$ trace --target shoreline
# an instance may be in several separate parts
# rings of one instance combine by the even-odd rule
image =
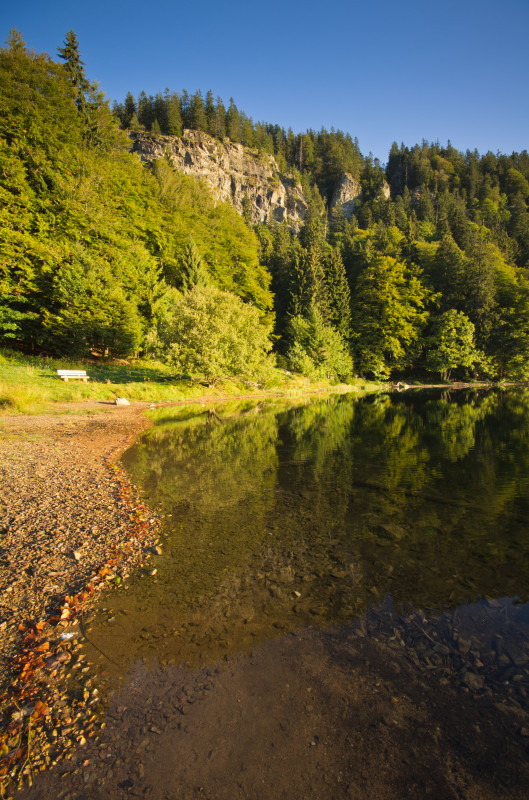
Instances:
[[[3,603],[0,607],[0,695],[2,699],[2,720],[0,730],[0,779],[7,798],[14,789],[32,782],[31,772],[46,771],[74,753],[82,743],[96,741],[101,731],[92,718],[96,699],[85,686],[74,702],[66,702],[66,685],[72,664],[78,666],[78,641],[84,634],[83,615],[103,589],[113,583],[119,585],[132,569],[142,568],[159,543],[160,523],[155,512],[143,503],[140,491],[116,465],[117,458],[152,423],[143,413],[146,409],[195,404],[208,404],[285,395],[264,393],[234,397],[203,397],[169,403],[132,402],[125,407],[94,401],[63,405],[62,413],[5,417],[0,428],[0,585]],[[408,386],[405,391],[422,388],[487,388],[491,385]],[[71,731],[69,737],[49,741],[57,729]],[[301,393],[313,396],[327,392],[318,391]],[[70,412],[76,409],[90,413],[74,415]],[[391,385],[381,391],[397,391]]]
[[[55,704],[59,701],[61,674],[73,655],[76,623],[93,598],[110,583],[143,563],[159,534],[159,519],[142,503],[141,494],[115,464],[118,457],[150,423],[143,413],[147,403],[133,403],[128,407],[111,407],[91,415],[53,414],[4,417],[0,439],[0,589],[3,598],[0,608],[0,696],[3,704],[0,727],[0,782],[20,778],[30,759],[29,738],[32,760],[45,747]],[[57,742],[57,755],[69,745],[74,742]],[[84,409],[89,405],[101,407],[101,403],[82,403]],[[49,764],[55,760],[55,751],[50,752]]]
[[[140,491],[116,464],[119,457],[152,422],[142,413],[148,409],[286,396],[282,393],[257,393],[240,396],[204,396],[171,402],[131,401],[128,407],[96,400],[57,404],[50,413],[4,416],[0,426],[0,591],[7,600],[0,604],[0,785],[6,798],[29,779],[33,769],[44,770],[71,754],[75,746],[96,732],[87,702],[72,706],[65,701],[67,680],[66,667],[76,661],[79,637],[84,636],[83,616],[97,597],[112,584],[120,586],[131,570],[141,568],[154,552],[160,541],[160,522],[154,510],[144,505]],[[55,740],[49,748],[49,736],[65,721],[67,729],[73,720],[72,736],[66,741]],[[327,393],[333,389],[298,392],[290,399]]]
[[[280,397],[291,398],[282,392],[259,392],[240,396],[205,395],[194,398],[152,403],[135,401],[124,407],[96,400],[57,404],[51,413],[4,416],[0,424],[0,530],[3,534],[4,559],[0,558],[0,590],[4,596],[22,597],[22,604],[0,603],[0,651],[4,659],[13,655],[12,647],[20,622],[35,622],[58,605],[65,594],[77,591],[94,577],[94,573],[118,547],[128,541],[126,530],[129,521],[130,510],[119,496],[119,489],[128,483],[124,475],[117,476],[114,466],[120,455],[152,423],[143,413],[146,409]],[[45,569],[50,546],[44,535],[52,535],[57,531],[64,536],[53,539],[53,548],[62,550],[60,569],[49,569],[50,581],[43,587],[36,579],[40,570]],[[90,524],[90,515],[100,518],[102,502],[83,507],[83,497],[89,497],[94,487],[105,492],[108,512],[113,504],[117,519],[110,515],[98,525]],[[454,384],[408,385],[399,392],[424,389],[490,388],[493,384]],[[63,499],[72,493],[78,496],[76,530],[68,526],[68,505]],[[329,393],[347,393],[347,386],[294,393],[291,399]],[[141,501],[141,492],[129,484],[130,499],[133,504]],[[20,557],[20,550],[27,546],[31,551],[31,565]],[[5,687],[4,668],[0,665],[0,690]],[[149,508],[153,523],[152,536],[157,534],[158,524]],[[381,392],[398,392],[397,386],[388,385]],[[24,536],[24,542],[11,540],[12,533]],[[99,528],[112,527],[102,538]],[[24,469],[24,462],[34,470],[29,475]],[[14,543],[18,560],[9,552]],[[35,495],[34,482],[40,486],[40,493]],[[48,501],[51,495],[54,501],[52,510]],[[355,390],[357,396],[369,393]]]

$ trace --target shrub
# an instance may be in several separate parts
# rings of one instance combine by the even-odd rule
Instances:
[[[261,322],[259,311],[253,305],[243,302],[233,294],[207,286],[196,286],[177,300],[169,323],[165,332],[166,360],[177,369],[196,378],[202,378],[211,384],[222,378],[233,377],[261,381],[267,378],[275,364],[271,353],[270,328]]]

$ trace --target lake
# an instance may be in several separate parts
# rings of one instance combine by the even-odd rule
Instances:
[[[523,797],[529,783],[527,768],[529,667],[529,391],[451,390],[446,389],[366,396],[333,395],[288,402],[278,399],[180,407],[153,412],[153,426],[123,455],[122,463],[165,521],[159,550],[125,586],[104,597],[88,625],[90,642],[85,645],[117,731],[131,708],[130,731],[142,729],[138,707],[164,697],[172,712],[158,723],[161,736],[170,716],[194,714],[195,724],[180,741],[181,748],[194,737],[192,751],[201,767],[179,774],[177,786],[194,786],[198,768],[211,797],[379,797],[423,797]],[[327,753],[300,795],[305,751],[283,743],[289,767],[276,775],[276,750],[264,761],[262,752],[272,733],[260,729],[275,719],[279,727],[299,721],[298,737],[308,735],[315,753],[327,736]],[[224,751],[215,769],[205,766],[220,741],[254,741],[251,777],[241,790],[235,778],[243,767]],[[336,736],[336,713],[355,696],[355,724],[343,710],[347,735]],[[360,718],[355,759],[343,744]],[[207,710],[208,697],[222,691],[226,704]],[[320,786],[322,763],[333,779],[333,790]],[[236,694],[240,705],[230,733],[221,726],[231,720]],[[406,776],[407,794],[395,787],[395,775]],[[319,708],[319,734],[308,731]],[[294,695],[277,699],[286,685]],[[497,754],[509,749],[508,765]],[[258,696],[265,706],[253,708]]]

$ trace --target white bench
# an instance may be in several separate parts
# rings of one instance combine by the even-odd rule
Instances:
[[[57,370],[57,374],[63,381],[67,382],[71,379],[76,379],[81,380],[85,383],[88,381],[89,377],[85,371],[81,370]]]

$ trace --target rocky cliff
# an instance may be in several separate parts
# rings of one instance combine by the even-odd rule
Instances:
[[[290,176],[281,173],[274,158],[226,139],[219,140],[199,131],[185,130],[182,137],[157,135],[141,132],[130,133],[134,149],[146,163],[168,156],[176,169],[186,174],[195,176],[206,182],[220,201],[230,201],[242,215],[246,203],[254,223],[286,220],[291,228],[298,231],[302,223],[308,202],[299,182]],[[352,216],[355,206],[362,194],[360,183],[347,173],[343,173],[337,185],[330,204],[331,211],[340,204],[347,219]],[[385,185],[380,192],[385,196],[389,196],[389,186]]]
[[[131,133],[133,148],[145,162],[150,162],[168,155],[175,168],[186,174],[195,176],[206,182],[219,200],[231,202],[239,212],[243,214],[243,202],[248,199],[253,223],[287,220],[292,229],[299,229],[308,204],[300,184],[290,177],[281,174],[274,158],[225,139],[219,140],[199,131],[185,130],[183,137]]]
[[[350,218],[354,212],[355,206],[362,193],[361,184],[348,173],[343,173],[335,189],[331,202],[331,212],[341,205],[345,218]]]

